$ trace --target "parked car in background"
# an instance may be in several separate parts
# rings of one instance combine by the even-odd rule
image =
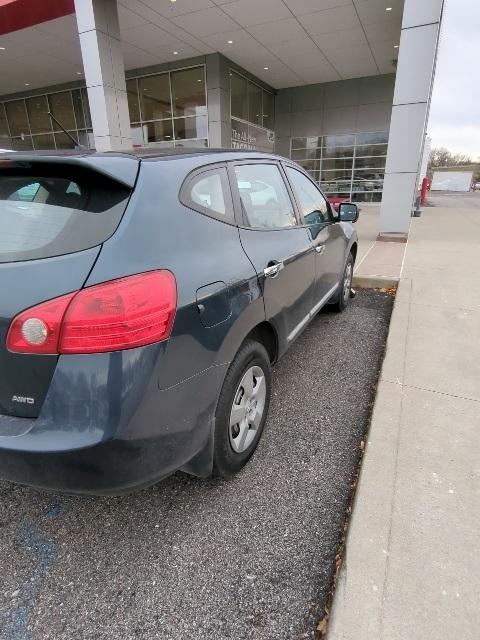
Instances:
[[[357,239],[353,224],[359,214],[355,204],[341,203],[337,214],[311,179],[297,164],[273,155],[251,152],[182,149],[177,151],[99,154],[95,153],[9,154],[0,162],[0,478],[50,489],[82,493],[119,493],[152,484],[179,469],[204,477],[214,473],[227,477],[239,471],[254,452],[264,429],[271,396],[271,368],[323,306],[329,302],[342,312],[349,302]]]

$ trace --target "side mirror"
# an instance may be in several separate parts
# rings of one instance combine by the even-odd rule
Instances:
[[[354,223],[358,220],[359,214],[358,206],[354,203],[348,202],[342,202],[339,206],[338,210],[340,221],[342,221]]]

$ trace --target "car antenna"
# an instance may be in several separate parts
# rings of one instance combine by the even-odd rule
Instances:
[[[87,148],[77,140],[66,130],[58,119],[49,111],[47,113],[50,117],[61,129],[70,139],[75,145],[76,146],[82,148]]]

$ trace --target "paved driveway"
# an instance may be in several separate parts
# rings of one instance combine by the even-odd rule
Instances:
[[[360,443],[366,427],[392,303],[388,295],[362,291],[345,314],[320,313],[275,369],[272,411],[262,443],[250,464],[233,481],[203,481],[179,473],[150,490],[122,498],[60,497],[0,482],[0,638],[7,640],[100,640],[109,639],[282,640],[312,637],[329,593],[336,553]]]

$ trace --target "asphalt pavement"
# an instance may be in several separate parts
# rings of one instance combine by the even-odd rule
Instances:
[[[321,312],[274,369],[274,395],[269,418],[260,447],[247,467],[234,480],[202,480],[179,473],[154,487],[131,496],[112,498],[58,496],[0,482],[0,639],[5,640],[148,640],[158,638],[162,640],[293,640],[311,638],[329,596],[337,552],[362,440],[368,423],[393,300],[389,294],[362,290],[345,313]]]

